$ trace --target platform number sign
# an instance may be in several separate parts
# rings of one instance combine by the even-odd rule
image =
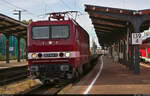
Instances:
[[[142,37],[141,33],[132,33],[132,44],[134,45],[138,44],[142,44]]]

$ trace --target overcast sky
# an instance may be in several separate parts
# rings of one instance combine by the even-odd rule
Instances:
[[[27,11],[22,13],[22,20],[26,20],[33,19],[34,21],[41,20],[46,20],[47,18],[48,17],[41,14],[43,14],[51,12],[56,12],[72,10],[79,11],[83,13],[83,15],[81,15],[77,18],[77,22],[89,33],[91,41],[93,39],[98,44],[97,38],[92,24],[90,19],[87,14],[87,13],[84,12],[84,4],[87,4],[100,6],[111,7],[127,9],[141,10],[142,9],[150,9],[150,0],[0,0],[0,13],[4,14],[13,18],[18,19],[18,17],[12,14],[15,12],[12,10],[18,9],[27,10]]]

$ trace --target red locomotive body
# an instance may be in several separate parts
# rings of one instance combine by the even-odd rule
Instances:
[[[39,79],[44,81],[48,80],[52,81],[64,78],[71,79],[76,76],[79,74],[77,73],[82,73],[82,70],[83,66],[87,66],[88,63],[90,58],[89,57],[90,53],[89,48],[89,36],[87,32],[77,23],[73,20],[59,20],[55,21],[43,21],[31,22],[28,27],[28,64],[29,64],[28,68],[31,76]]]

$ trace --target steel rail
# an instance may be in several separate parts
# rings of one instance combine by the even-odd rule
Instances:
[[[0,70],[0,86],[7,85],[7,84],[15,82],[23,79],[27,78],[27,66],[22,66],[20,67],[19,67],[15,68],[17,67],[13,68],[9,68]]]

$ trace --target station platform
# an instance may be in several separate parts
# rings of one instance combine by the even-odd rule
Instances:
[[[112,59],[106,56],[101,56],[103,57],[99,57],[98,62],[91,72],[88,74],[77,83],[78,84],[73,85],[62,93],[63,94],[150,94],[150,67],[148,67],[142,64],[141,67],[141,74],[139,75],[135,75],[134,76],[133,71],[131,71],[123,65],[118,63],[114,63]]]
[[[10,63],[6,63],[6,61],[0,61],[0,70],[3,69],[9,68],[22,66],[26,66],[28,64],[26,60],[22,60],[19,62],[16,61],[18,60],[10,60]]]

